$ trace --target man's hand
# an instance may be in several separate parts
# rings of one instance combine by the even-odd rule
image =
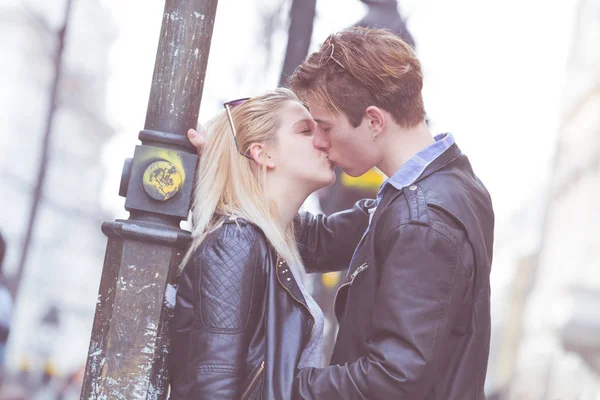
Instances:
[[[187,137],[191,143],[196,149],[198,156],[201,156],[206,142],[204,132],[202,126],[199,126],[197,131],[194,129],[189,129],[187,132]]]

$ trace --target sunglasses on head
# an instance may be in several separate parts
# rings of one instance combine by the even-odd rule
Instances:
[[[334,56],[335,46],[332,41],[329,41],[329,47],[331,47],[331,52],[325,63],[329,61],[330,60],[332,60],[339,65],[342,69],[347,70],[345,66],[336,58]]]
[[[231,108],[242,104],[251,98],[248,97],[247,98],[243,98],[230,101],[223,104],[224,108],[225,108],[228,119],[234,139],[236,147],[239,153],[244,156],[248,158],[254,160],[250,155],[241,152],[239,146],[237,138],[237,134],[231,113]]]
[[[340,60],[334,56],[335,50],[335,46],[333,42],[333,36],[330,36],[324,44],[325,48],[322,51],[323,56],[327,55],[326,58],[321,60],[321,65],[324,65],[331,60],[334,62],[350,75],[352,77],[362,85],[372,94],[373,94],[372,90],[366,85],[363,80],[358,77],[350,70],[344,66]]]

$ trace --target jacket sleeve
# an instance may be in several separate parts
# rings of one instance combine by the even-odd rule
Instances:
[[[394,228],[383,242],[386,255],[382,257],[380,284],[376,294],[375,312],[372,317],[372,336],[368,342],[369,354],[345,365],[330,366],[323,369],[310,368],[299,370],[294,383],[295,398],[308,399],[391,399],[404,400],[425,398],[432,387],[435,374],[433,363],[439,355],[440,344],[448,339],[453,321],[457,315],[463,300],[467,278],[460,259],[458,249],[461,245],[447,231],[430,226],[406,224]]]
[[[356,203],[354,207],[328,216],[322,214],[314,215],[308,212],[300,213],[294,221],[296,238],[301,256],[307,272],[317,272],[322,273],[332,271],[338,271],[347,269],[354,251],[367,227],[369,222],[369,209],[375,206],[375,201],[371,199],[365,199]]]
[[[187,275],[191,281],[185,286],[194,288],[192,297],[186,298],[186,292],[178,294],[175,316],[175,320],[181,319],[182,306],[188,305],[188,310],[193,307],[193,313],[188,324],[178,322],[179,328],[185,333],[173,338],[176,362],[186,364],[176,366],[177,370],[184,371],[178,378],[177,396],[172,400],[203,399],[239,399],[246,385],[244,378],[247,374],[245,365],[249,343],[249,332],[253,331],[252,322],[257,319],[253,315],[261,306],[262,297],[255,295],[262,291],[259,287],[265,279],[258,279],[262,272],[256,233],[248,233],[248,228],[242,228],[242,232],[234,229],[218,238],[200,254],[196,261],[185,268],[193,268]]]

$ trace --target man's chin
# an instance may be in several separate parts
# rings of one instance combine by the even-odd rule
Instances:
[[[354,178],[357,178],[361,176],[368,171],[362,171],[355,168],[344,168],[340,167],[341,170],[347,175]]]

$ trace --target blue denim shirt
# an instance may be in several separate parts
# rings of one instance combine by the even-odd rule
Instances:
[[[385,181],[381,186],[377,196],[377,206],[383,197],[384,192],[388,186],[392,186],[398,190],[400,190],[414,183],[421,175],[427,167],[455,143],[454,137],[449,133],[443,133],[434,137],[435,142],[413,156],[393,175]]]
[[[429,165],[433,162],[455,143],[454,136],[450,133],[442,133],[434,137],[435,142],[413,156],[392,176],[383,182],[378,192],[376,202],[376,206],[369,210],[370,216],[369,224],[358,245],[353,255],[351,264],[366,235],[369,230],[370,222],[379,203],[383,197],[386,189],[390,186],[400,190],[414,183],[421,175]]]

